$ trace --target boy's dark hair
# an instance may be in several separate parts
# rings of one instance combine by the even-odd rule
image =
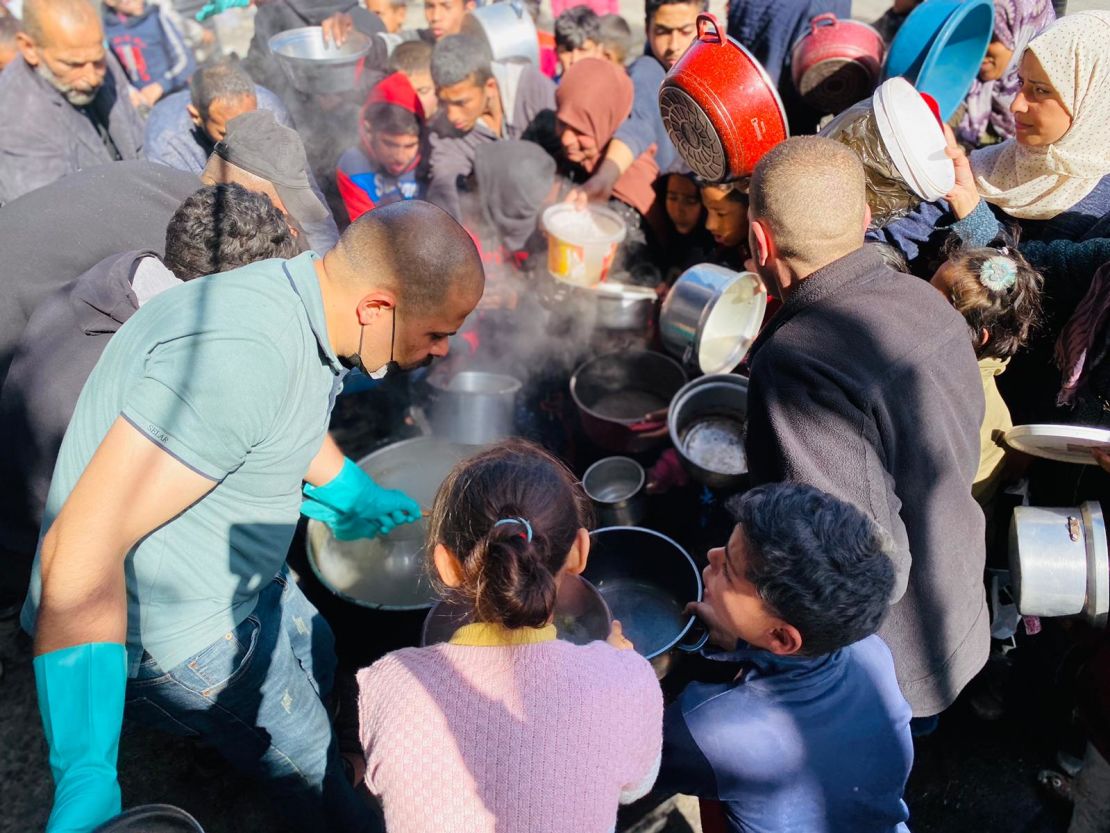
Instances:
[[[407,75],[430,71],[433,49],[432,45],[422,40],[402,42],[395,47],[389,58],[389,72],[401,72]]]
[[[434,48],[431,61],[431,76],[437,89],[453,86],[468,80],[478,86],[482,86],[492,77],[491,60],[487,44],[479,38],[462,34],[448,36],[439,41]]]
[[[580,529],[591,525],[591,504],[574,475],[559,461],[537,445],[518,439],[510,439],[457,464],[439,488],[429,523],[429,541],[442,545],[457,558],[462,571],[462,585],[455,590],[474,607],[477,621],[501,624],[508,628],[541,627],[549,621],[555,605],[556,580]],[[522,519],[529,526],[516,522],[497,525],[500,520]]]
[[[959,275],[950,282],[949,300],[967,322],[977,358],[1010,358],[1028,343],[1033,333],[1041,326],[1043,277],[1020,253],[1015,245],[1000,244],[1000,248],[989,247],[964,249],[957,246],[948,251],[948,261]],[[993,257],[1002,257],[1011,262],[1016,273],[1013,286],[1007,289],[992,290],[980,278],[983,265]],[[981,343],[983,329],[990,334],[985,345]]]
[[[420,136],[421,132],[421,124],[415,113],[401,106],[386,102],[381,102],[370,105],[365,112],[365,120],[368,125],[375,133],[394,135]]]
[[[801,632],[803,644],[800,654],[814,656],[829,653],[875,633],[886,615],[895,581],[895,569],[889,555],[890,539],[873,520],[854,506],[808,485],[782,483],[755,488],[728,504],[746,539],[748,558],[746,578],[754,584],[766,606]]]
[[[572,51],[582,48],[587,41],[599,42],[600,17],[589,7],[584,5],[571,7],[562,12],[554,22],[554,34],[557,51]]]
[[[172,217],[166,229],[164,264],[182,281],[230,270],[267,258],[289,258],[301,253],[301,248],[282,214],[265,195],[253,192],[237,184],[219,184],[201,188],[185,200]]]
[[[619,59],[619,63],[625,63],[631,46],[632,33],[628,22],[621,16],[617,14],[608,14],[599,18],[598,39],[599,45],[613,53]]]
[[[189,84],[192,104],[200,114],[202,118],[206,118],[213,102],[219,100],[230,101],[249,96],[257,97],[255,84],[236,58],[228,58],[202,66],[193,75]]]
[[[747,206],[750,204],[749,194],[736,184],[728,182],[721,183],[708,182],[694,176],[694,180],[698,186],[699,190],[706,188],[713,188],[725,191],[725,199]]]
[[[708,10],[709,5],[708,0],[645,0],[645,29],[649,30],[655,13],[664,5],[686,4],[699,6],[700,11],[704,12]]]

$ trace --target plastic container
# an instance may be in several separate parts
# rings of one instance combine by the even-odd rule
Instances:
[[[551,206],[543,212],[542,221],[548,240],[548,270],[554,278],[579,286],[595,286],[606,278],[618,249],[625,238],[627,230],[624,220],[614,211],[606,207],[590,205],[584,212],[565,202]]]
[[[963,101],[976,77],[992,36],[994,20],[994,5],[992,0],[927,0],[914,9],[902,25],[891,45],[884,70],[884,79],[903,76],[920,91],[932,95],[938,103],[942,119],[948,120]]]

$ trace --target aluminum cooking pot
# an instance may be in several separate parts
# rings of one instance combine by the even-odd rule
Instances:
[[[702,600],[703,587],[700,572],[688,553],[672,539],[658,532],[638,527],[608,527],[591,532],[591,551],[583,576],[598,589],[608,605],[613,617],[621,622],[624,634],[639,653],[650,661],[660,680],[668,673],[678,652],[697,652],[708,641],[708,634],[696,625],[696,618],[683,613],[687,603]]]
[[[488,44],[493,61],[525,61],[538,67],[540,62],[538,37],[534,22],[524,3],[519,0],[505,0],[480,6],[469,12],[463,19],[462,33],[478,37]]]
[[[684,271],[667,295],[660,312],[660,336],[666,350],[686,363],[693,363],[705,374],[727,373],[738,365],[757,336],[765,314],[767,293],[758,276],[750,272],[736,272],[714,264],[699,264]]]
[[[791,69],[794,86],[803,99],[819,113],[837,113],[871,94],[879,80],[886,47],[881,35],[872,27],[864,23],[848,19],[838,19],[834,13],[825,13],[812,18],[809,31],[797,40],[791,49]]]
[[[544,273],[538,273],[535,277],[536,292],[541,305],[560,314],[571,314],[590,322],[589,330],[595,327],[608,330],[642,334],[646,343],[649,337],[659,296],[653,288],[627,284],[612,280],[607,280],[591,287],[573,285]]]
[[[325,44],[321,27],[313,26],[287,30],[270,37],[269,47],[294,88],[304,94],[331,94],[355,90],[358,64],[369,53],[371,42],[366,35],[356,30],[351,31],[342,45]]]
[[[582,487],[593,503],[599,526],[637,526],[643,521],[646,509],[644,494],[646,474],[642,466],[633,459],[626,457],[606,457],[596,462],[587,469],[582,478]]]
[[[555,602],[554,621],[558,638],[581,646],[595,640],[606,640],[611,630],[612,615],[602,595],[591,583],[580,576],[567,574],[560,582]],[[421,644],[425,646],[448,641],[457,629],[473,621],[473,613],[469,605],[456,597],[448,596],[440,601],[430,610],[424,623]]]
[[[620,453],[638,453],[659,445],[667,437],[666,416],[670,401],[686,381],[686,374],[678,363],[664,355],[649,351],[624,351],[595,357],[579,367],[570,378],[570,390],[586,435],[601,448]]]
[[[387,536],[351,541],[335,541],[326,525],[316,520],[309,520],[307,530],[306,547],[309,564],[320,582],[334,594],[353,606],[375,610],[405,611],[430,608],[438,597],[427,575],[424,549],[426,525],[424,520],[398,527]],[[392,444],[361,459],[357,464],[379,484],[386,488],[400,489],[425,508],[431,506],[439,486],[456,463],[474,452],[474,448],[430,437],[420,437]]]
[[[430,411],[430,420],[434,435],[465,445],[486,445],[514,434],[516,397],[522,386],[520,381],[510,376],[477,371],[464,371],[447,378],[443,375],[433,374],[427,381],[435,392]]]
[[[687,384],[673,399],[669,413],[668,423],[670,438],[684,466],[692,478],[715,489],[729,490],[739,488],[746,480],[747,466],[743,442],[748,393],[748,379],[734,374],[719,374],[702,377]]]
[[[1104,515],[1098,502],[1088,501],[1078,507],[1015,507],[1010,532],[1010,561],[1012,582],[1018,609],[1022,614],[1041,616],[1066,616],[1079,614],[1098,625],[1104,625],[1110,605],[1110,559]]]
[[[692,44],[668,72],[660,88],[659,101],[662,120],[675,147],[694,173],[707,182],[720,182],[748,176],[765,153],[789,136],[787,117],[775,86],[760,63],[738,42],[725,36],[714,15],[703,13],[697,17],[697,35]]]

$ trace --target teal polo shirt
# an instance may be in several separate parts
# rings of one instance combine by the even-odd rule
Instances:
[[[227,273],[196,279],[166,291],[147,302],[113,336],[84,387],[59,453],[45,509],[43,531],[50,526],[112,423],[121,415],[159,447],[217,485],[207,496],[143,540],[127,554],[125,566],[128,601],[128,654],[133,674],[145,649],[165,669],[171,669],[223,636],[251,614],[259,594],[281,569],[298,520],[303,477],[325,438],[332,407],[346,373],[329,344],[313,252],[288,260],[266,260]],[[31,631],[41,593],[38,556],[22,623]]]

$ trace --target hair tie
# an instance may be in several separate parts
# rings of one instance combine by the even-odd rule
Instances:
[[[527,520],[520,517],[514,517],[499,520],[492,526],[495,528],[504,525],[515,524],[523,526],[526,532],[521,532],[520,537],[530,544],[533,539],[533,531],[531,525]]]
[[[982,285],[993,291],[999,292],[1011,289],[1015,285],[1017,274],[1017,265],[1007,257],[997,255],[989,258],[982,264],[979,274],[979,279]]]

